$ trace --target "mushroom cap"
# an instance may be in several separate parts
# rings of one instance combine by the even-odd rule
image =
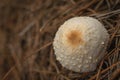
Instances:
[[[105,54],[105,50],[109,39],[109,35],[104,27],[98,20],[91,17],[75,17],[68,20],[62,25],[60,27],[56,33],[53,44],[53,46],[57,60],[62,64],[62,66],[70,70],[77,72],[88,72],[93,71],[95,70],[98,63],[103,57]]]

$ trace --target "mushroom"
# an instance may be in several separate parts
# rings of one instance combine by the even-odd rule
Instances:
[[[68,20],[62,25],[60,27],[56,33],[53,44],[53,46],[57,60],[61,63],[62,66],[70,70],[77,72],[87,72],[94,71],[96,69],[97,65],[104,56],[105,54],[105,52],[109,38],[109,34],[108,34],[106,29],[104,27],[97,19],[90,17],[75,17]]]

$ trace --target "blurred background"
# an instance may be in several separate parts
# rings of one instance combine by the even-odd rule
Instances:
[[[119,78],[120,72],[120,0],[0,0],[0,80],[120,80],[120,76]],[[108,45],[106,53],[107,53],[103,59],[98,65],[97,69],[95,71],[86,73],[76,73],[66,69],[62,67],[60,63],[56,60],[53,49],[52,44],[55,34],[60,25],[66,20],[75,16],[91,16],[98,19],[99,21],[105,25],[105,27],[110,35],[109,45]]]

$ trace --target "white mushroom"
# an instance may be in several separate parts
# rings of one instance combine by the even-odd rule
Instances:
[[[109,36],[106,29],[104,27],[98,20],[91,17],[75,17],[68,20],[62,25],[60,27],[56,33],[53,44],[54,49],[57,60],[62,64],[62,66],[70,70],[77,72],[88,72],[93,71],[95,70],[98,63],[103,57],[105,54],[105,50],[108,42]]]

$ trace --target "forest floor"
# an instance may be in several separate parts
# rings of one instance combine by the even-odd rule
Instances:
[[[116,80],[120,79],[119,77],[120,73],[120,0],[11,0],[1,0],[0,3],[0,80]],[[108,32],[110,36],[110,37],[106,53],[107,53],[105,56],[98,65],[96,70],[92,72],[80,73],[73,72],[61,66],[61,64],[57,61],[55,56],[52,44],[55,34],[60,25],[64,23],[64,21],[70,18],[77,16],[90,16],[96,18],[104,25]]]

